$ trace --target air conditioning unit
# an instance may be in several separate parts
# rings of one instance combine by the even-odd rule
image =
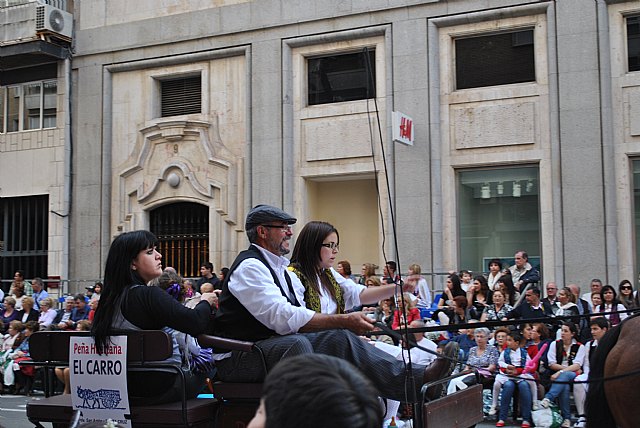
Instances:
[[[43,4],[36,7],[36,33],[51,34],[70,41],[72,37],[73,25],[73,15],[67,12],[47,4]]]

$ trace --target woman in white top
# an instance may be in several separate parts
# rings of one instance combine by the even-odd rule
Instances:
[[[551,376],[551,380],[555,381],[541,402],[542,407],[548,407],[551,401],[558,400],[563,420],[561,427],[571,427],[571,422],[570,401],[571,383],[580,372],[584,364],[585,352],[584,345],[577,342],[575,338],[578,333],[577,327],[572,322],[563,322],[561,329],[561,339],[554,342],[549,347],[547,356],[549,368],[555,373]]]
[[[57,315],[56,311],[52,309],[54,303],[52,298],[48,297],[40,301],[40,315],[38,321],[41,329],[46,329],[53,321]]]
[[[608,312],[626,311],[625,307],[619,303],[616,292],[613,286],[609,285],[604,285],[601,291],[603,303],[594,308],[594,315],[598,313],[605,313],[605,316],[609,321],[612,327],[616,326],[622,321],[628,317],[628,313],[610,313]]]
[[[290,268],[300,279],[305,288],[303,299],[307,307],[319,313],[328,314],[344,313],[354,307],[364,304],[373,304],[383,299],[391,297],[394,293],[395,285],[385,285],[368,288],[340,275],[332,268],[339,250],[339,238],[338,231],[329,223],[317,221],[312,221],[305,225],[298,236],[292,255]]]
[[[429,308],[432,304],[432,299],[430,290],[427,282],[421,275],[421,267],[417,264],[411,264],[408,269],[409,273],[404,285],[403,290],[412,293],[418,297],[416,304],[417,308]]]

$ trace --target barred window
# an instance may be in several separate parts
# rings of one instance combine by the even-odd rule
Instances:
[[[169,79],[160,81],[161,99],[161,117],[165,117],[181,115],[202,113],[201,75]]]
[[[25,270],[27,277],[40,277],[47,278],[48,222],[48,195],[36,195],[38,196],[0,198],[0,272],[1,278],[12,278],[15,270]]]

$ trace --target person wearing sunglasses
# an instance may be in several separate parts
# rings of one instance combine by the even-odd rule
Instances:
[[[633,287],[629,280],[625,279],[626,280],[621,281],[619,285],[619,299],[621,304],[627,309],[632,309],[636,307],[636,303],[634,298]]]

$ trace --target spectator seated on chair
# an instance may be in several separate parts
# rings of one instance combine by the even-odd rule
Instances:
[[[17,349],[24,338],[23,332],[24,324],[17,320],[12,320],[9,324],[7,334],[3,336],[2,352],[0,352],[0,383],[5,387],[11,387],[8,389],[12,390],[15,382],[15,378],[13,370],[13,360],[11,357],[12,353]]]
[[[163,329],[173,336],[177,342],[181,353],[185,361],[188,361],[190,368],[193,372],[205,374],[208,377],[213,377],[215,368],[211,348],[202,348],[192,335],[169,328]],[[176,273],[165,271],[158,279],[157,286],[166,291],[169,295],[182,304],[184,304],[187,297],[192,290],[189,285],[184,282],[182,277]],[[205,292],[213,293],[213,286],[208,283],[204,283],[201,288]],[[208,290],[207,284],[211,287]]]
[[[70,371],[68,367],[55,367],[55,374],[58,380],[64,385],[63,394],[70,394]],[[76,331],[91,331],[91,322],[88,320],[80,320],[76,325]]]
[[[74,308],[74,297],[69,295],[64,298],[64,307],[58,310],[56,315],[53,321],[49,327],[49,330],[73,330],[73,322],[71,319],[71,315]]]
[[[92,325],[91,335],[95,340],[98,353],[102,353],[107,347],[113,330],[160,330],[167,327],[196,336],[204,332],[209,322],[211,313],[211,303],[216,296],[212,293],[202,295],[200,303],[193,309],[186,308],[160,288],[146,285],[162,274],[162,256],[156,249],[157,237],[148,231],[139,230],[120,234],[113,240],[106,259],[102,294]],[[149,370],[128,373],[127,378],[130,403],[137,404],[158,404],[179,401],[184,397],[188,399],[196,396],[205,385],[205,378],[186,371],[181,374]],[[172,356],[165,361],[181,368],[182,359],[175,341]],[[184,382],[182,374],[189,377]]]
[[[402,302],[397,301],[397,308],[394,312],[392,327],[395,331],[401,328],[404,328],[405,324],[408,325],[412,322],[416,320],[420,320],[420,313],[418,308],[414,307],[413,301],[410,293],[404,292],[406,293],[402,293]]]
[[[57,314],[56,310],[52,308],[55,304],[54,299],[50,297],[46,297],[40,301],[40,314],[38,320],[39,325],[40,323],[40,329],[47,329],[52,323]]]
[[[480,382],[484,389],[491,389],[493,385],[495,371],[497,367],[499,356],[498,350],[493,346],[488,344],[488,340],[490,333],[489,329],[485,327],[475,328],[474,335],[475,341],[477,345],[471,348],[468,355],[466,370],[477,370]],[[476,374],[472,374],[456,378],[449,383],[448,394],[454,393],[457,389],[462,389],[466,388],[468,384],[476,383]]]
[[[500,400],[500,407],[498,421],[495,426],[499,427],[504,426],[508,415],[509,404],[516,388],[518,389],[520,400],[520,409],[523,419],[522,427],[529,427],[531,423],[532,399],[532,394],[536,394],[537,388],[532,375],[524,371],[525,367],[527,361],[531,360],[526,350],[523,346],[523,339],[519,332],[512,330],[507,334],[507,348],[500,355],[498,362],[500,372],[494,381],[493,396],[494,403],[491,410],[495,409],[495,403],[502,387],[502,394]]]
[[[559,381],[552,383],[551,387],[541,402],[542,407],[548,407],[551,402],[557,399],[563,419],[562,427],[571,427],[570,391],[572,387],[571,383],[581,371],[585,357],[585,347],[575,339],[578,333],[577,326],[570,322],[563,322],[561,329],[561,339],[554,342],[550,345],[547,355],[549,369],[554,372],[551,376],[551,381]]]
[[[300,428],[332,428],[336,427],[365,428],[382,426],[382,408],[377,398],[379,394],[370,381],[362,375],[358,369],[348,362],[339,358],[321,354],[307,354],[284,359],[274,367],[265,379],[262,398],[255,416],[249,424],[247,428]]]
[[[11,359],[13,360],[13,368],[15,379],[15,393],[18,394],[24,393],[24,395],[30,396],[34,378],[35,376],[35,367],[29,365],[21,366],[19,362],[31,360],[29,350],[29,339],[31,335],[39,330],[39,324],[35,321],[29,321],[24,326],[23,334],[24,338],[23,340],[17,348],[11,355]]]

